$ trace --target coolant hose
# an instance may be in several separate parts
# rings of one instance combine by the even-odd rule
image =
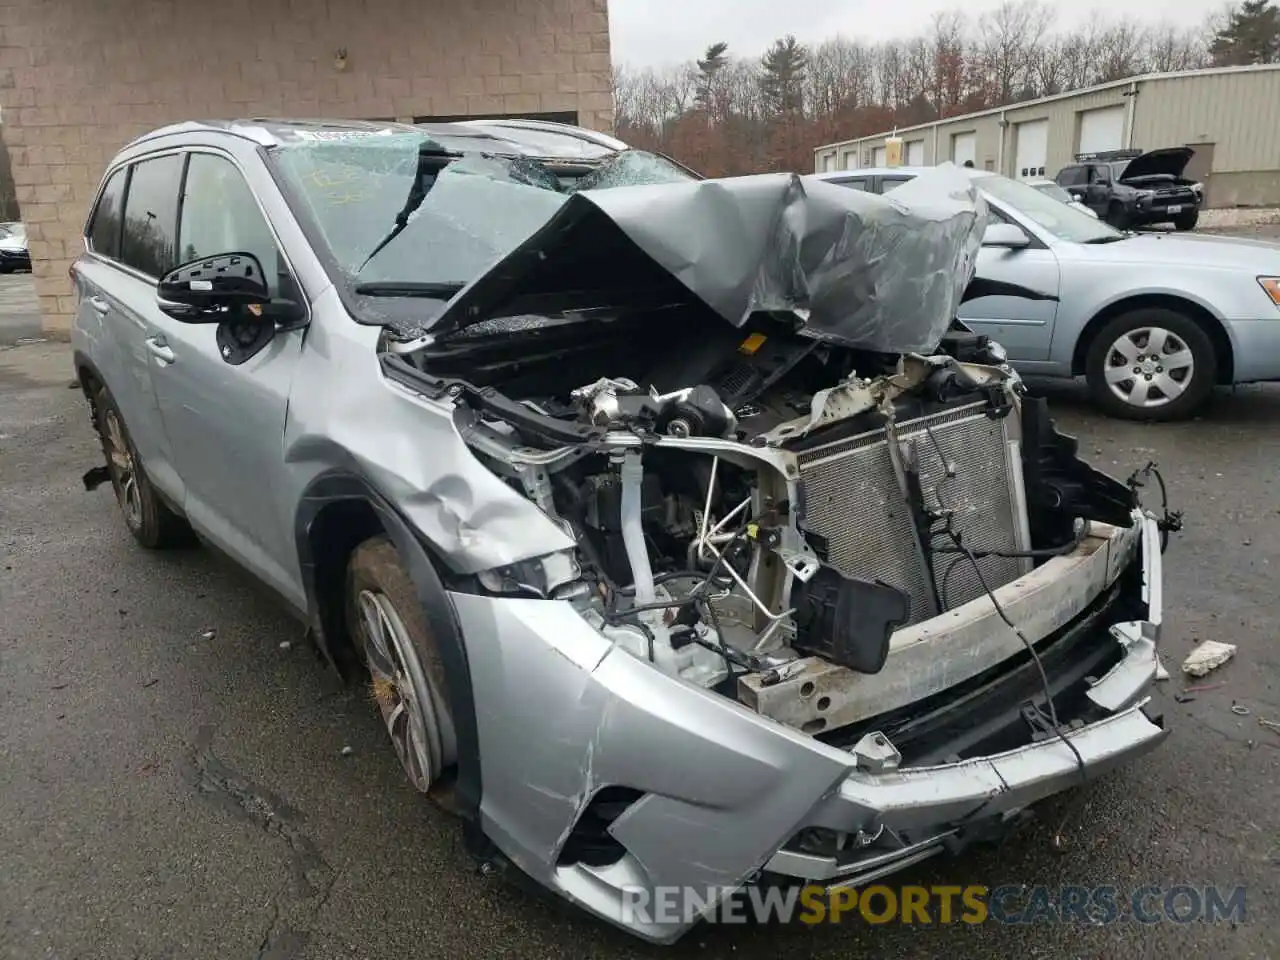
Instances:
[[[623,541],[634,579],[636,606],[656,601],[655,585],[642,527],[642,492],[643,472],[641,454],[633,451],[624,454],[620,470],[622,485],[620,516]]]

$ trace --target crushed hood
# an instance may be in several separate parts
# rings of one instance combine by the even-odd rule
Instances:
[[[1122,173],[1120,179],[1125,180],[1156,175],[1162,175],[1180,178],[1195,151],[1188,146],[1178,148],[1163,148],[1147,152],[1131,160]]]
[[[857,348],[886,352],[922,352],[934,348],[950,324],[973,273],[987,210],[971,180],[949,163],[913,179],[887,197],[869,194],[808,177],[780,174],[582,190],[567,197],[541,227],[453,297],[429,326],[435,336],[498,317],[634,303],[663,290],[694,297],[731,324],[742,327],[755,312],[791,312],[803,322],[806,334]]]

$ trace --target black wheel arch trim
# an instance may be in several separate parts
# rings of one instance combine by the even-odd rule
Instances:
[[[311,533],[315,522],[325,508],[337,502],[360,502],[370,507],[405,563],[438,646],[448,687],[457,744],[457,771],[454,789],[456,810],[465,820],[477,820],[482,789],[478,729],[468,660],[459,624],[428,545],[415,531],[413,527],[364,476],[336,469],[317,476],[304,491],[295,519],[295,536],[310,617],[321,651],[336,669],[338,665],[329,641],[343,628],[340,604],[335,618],[333,605],[320,602],[317,587],[318,558],[313,554]]]

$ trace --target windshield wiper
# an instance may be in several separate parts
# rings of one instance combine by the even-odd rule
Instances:
[[[354,288],[354,292],[361,295],[387,297],[414,297],[448,299],[463,289],[466,283],[459,281],[422,282],[414,281],[398,281],[394,282],[370,282],[357,284]]]
[[[1092,245],[1112,243],[1121,241],[1129,238],[1131,234],[1126,233],[1115,235],[1106,235],[1083,241],[1083,243]]]

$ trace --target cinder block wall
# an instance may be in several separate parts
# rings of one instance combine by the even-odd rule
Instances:
[[[395,118],[575,111],[583,125],[606,130],[612,125],[611,68],[606,0],[221,0],[214,4],[192,0],[0,0],[0,107],[22,216],[27,224],[37,292],[47,332],[65,336],[75,309],[67,268],[82,249],[80,236],[88,205],[107,162],[122,145],[148,129],[184,119],[267,116]],[[344,70],[334,63],[339,51],[347,53]]]

